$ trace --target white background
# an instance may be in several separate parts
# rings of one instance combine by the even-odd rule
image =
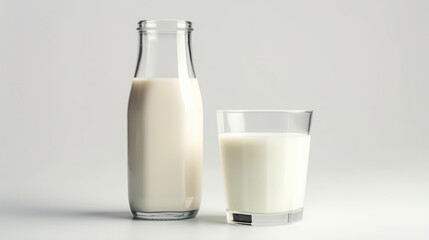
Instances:
[[[183,239],[268,239],[427,239],[429,219],[429,1],[163,1],[24,1],[0,0],[0,239]],[[126,171],[126,109],[137,53],[137,22],[141,19],[154,19],[173,18],[189,20],[194,23],[193,44],[195,65],[204,101],[204,143],[203,200],[200,213],[195,219],[176,222],[149,222],[132,220],[128,209]],[[315,109],[305,211],[303,223],[287,226],[258,228],[226,225],[224,213],[225,205],[217,139],[215,113],[217,109]]]

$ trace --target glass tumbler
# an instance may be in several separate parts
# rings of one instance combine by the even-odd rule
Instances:
[[[217,114],[219,143],[227,202],[227,221],[231,224],[258,225],[278,225],[292,223],[302,220],[303,214],[305,193],[310,144],[310,127],[312,115],[312,111],[302,110],[297,111],[281,110],[218,110]]]

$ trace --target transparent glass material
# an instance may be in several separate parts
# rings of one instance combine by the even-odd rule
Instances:
[[[227,203],[227,221],[231,224],[240,224],[257,226],[289,224],[300,221],[303,215],[306,182],[310,145],[310,130],[312,111],[264,110],[233,110],[227,111],[219,110],[217,113],[219,141]]]
[[[136,78],[196,78],[192,61],[191,44],[191,33],[193,29],[190,21],[164,19],[165,20],[143,20],[138,23],[139,41],[138,56],[136,70],[134,76]]]
[[[202,133],[203,129],[202,103],[201,96],[192,61],[191,42],[192,23],[187,21],[165,19],[167,20],[143,20],[138,23],[138,32],[139,40],[137,64],[131,90],[128,107],[128,191],[130,208],[135,219],[156,220],[176,220],[195,217],[200,207],[201,197]]]

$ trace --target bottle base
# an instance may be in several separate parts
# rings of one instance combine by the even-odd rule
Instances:
[[[132,212],[134,219],[143,220],[161,221],[180,220],[188,219],[193,218],[196,216],[199,210],[197,209],[198,210],[182,211],[175,211],[155,212],[148,212],[132,211]]]
[[[265,214],[244,213],[233,211],[227,210],[227,222],[230,224],[244,225],[259,226],[265,226],[282,225],[294,223],[301,221],[303,217],[303,208],[298,209],[287,213]]]

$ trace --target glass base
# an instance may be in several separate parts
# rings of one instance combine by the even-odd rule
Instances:
[[[261,226],[282,225],[289,224],[301,221],[303,217],[303,208],[302,208],[286,213],[264,214],[244,213],[227,210],[227,222],[230,224],[246,225],[257,226]]]
[[[183,211],[176,211],[156,212],[146,212],[132,211],[132,213],[134,217],[134,219],[145,220],[163,221],[174,220],[179,220],[188,219],[192,218],[196,216],[198,212],[198,208],[197,210]]]

